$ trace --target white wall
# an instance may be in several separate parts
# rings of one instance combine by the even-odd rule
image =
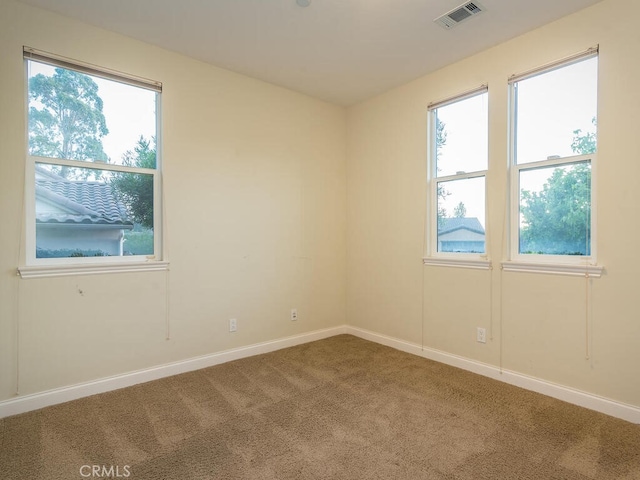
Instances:
[[[635,240],[640,236],[640,167],[636,142],[640,105],[640,33],[636,21],[640,14],[640,3],[635,0],[606,0],[594,6],[464,60],[349,109],[348,114],[348,318],[351,325],[513,371],[640,407],[640,322],[637,273],[640,269]],[[505,222],[507,147],[507,77],[581,51],[600,44],[598,173],[594,185],[597,202],[597,234],[598,262],[605,266],[605,275],[587,284],[584,278],[500,272],[500,261],[506,259]],[[485,84],[489,84],[490,170],[487,180],[488,204],[487,249],[495,267],[491,272],[422,265],[426,193],[426,124],[428,104]],[[477,326],[488,328],[488,344],[476,343]],[[591,317],[588,325],[586,297],[590,299]],[[586,359],[588,334],[590,358]]]
[[[55,388],[346,323],[346,113],[344,109],[56,15],[9,0],[0,0],[0,400]],[[24,45],[163,82],[163,150],[167,247],[171,272],[116,274],[19,280],[14,273],[24,254],[21,235],[25,152],[25,83],[22,53]],[[228,333],[228,318],[238,319],[238,333]],[[289,321],[289,309],[298,308],[299,321]],[[165,340],[169,321],[170,340]]]

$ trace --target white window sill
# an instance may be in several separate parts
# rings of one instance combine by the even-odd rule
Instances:
[[[165,271],[169,269],[169,263],[165,261],[150,261],[148,262],[133,262],[113,263],[74,265],[50,265],[28,266],[22,266],[17,269],[17,273],[24,279],[52,277],[76,275],[86,275],[116,273],[144,272]]]
[[[548,274],[576,276],[600,278],[604,269],[604,266],[580,264],[560,264],[536,263],[512,261],[506,261],[501,263],[503,271],[510,272],[518,272],[542,274]]]
[[[447,267],[463,268],[474,269],[487,270],[491,269],[491,261],[484,259],[454,258],[455,257],[427,257],[423,258],[423,265]]]

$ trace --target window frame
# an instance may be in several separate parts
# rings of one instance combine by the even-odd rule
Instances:
[[[21,256],[21,264],[18,268],[18,274],[23,278],[52,277],[50,276],[165,270],[169,268],[164,250],[163,237],[162,152],[162,130],[161,126],[162,94],[162,83],[131,75],[34,49],[30,47],[23,47],[23,54],[25,85],[25,180],[23,214],[25,235],[23,240],[24,250]],[[155,92],[155,128],[156,165],[154,169],[88,161],[38,156],[29,154],[29,65],[31,61],[66,69],[149,90]],[[86,169],[152,175],[153,179],[153,233],[154,251],[152,255],[142,255],[82,257],[36,258],[36,164],[63,166]]]
[[[508,238],[507,260],[501,264],[505,271],[523,271],[533,273],[544,273],[574,275],[601,276],[602,267],[597,266],[596,217],[596,188],[598,145],[596,140],[596,153],[584,155],[571,155],[563,157],[553,157],[517,164],[517,86],[518,82],[564,68],[591,58],[599,58],[598,46],[518,75],[510,76],[508,83],[509,118],[508,147]],[[566,166],[589,162],[591,171],[590,194],[590,255],[520,254],[520,175],[522,171]],[[598,134],[596,129],[596,139]]]
[[[487,205],[487,177],[489,170],[488,150],[486,169],[469,172],[438,176],[437,169],[437,109],[472,98],[476,96],[490,93],[487,83],[478,87],[468,91],[428,105],[427,128],[428,135],[427,164],[427,206],[425,239],[426,241],[425,256],[422,263],[429,265],[478,269],[489,269],[490,265],[488,249],[489,245]],[[484,253],[450,252],[438,252],[438,184],[460,180],[474,179],[479,177],[484,179],[485,241]],[[487,151],[489,142],[489,112],[487,107]]]

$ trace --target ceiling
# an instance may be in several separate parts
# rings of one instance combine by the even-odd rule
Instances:
[[[434,19],[461,5],[464,0],[312,0],[307,8],[298,7],[295,0],[20,0],[24,3],[40,7],[240,73],[310,95],[338,105],[352,105],[549,22],[596,3],[601,0],[478,0],[487,11],[446,30],[434,23]]]

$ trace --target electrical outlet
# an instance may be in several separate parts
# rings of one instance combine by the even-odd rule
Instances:
[[[290,316],[291,321],[297,321],[298,319],[298,314],[297,309],[293,308],[295,309],[291,309]]]
[[[477,342],[484,343],[486,343],[486,329],[484,328],[478,327],[477,330]]]
[[[232,332],[236,332],[237,330],[237,320],[234,318],[229,320],[229,331]]]

